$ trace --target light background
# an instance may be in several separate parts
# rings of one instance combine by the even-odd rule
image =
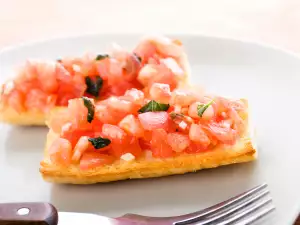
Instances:
[[[6,46],[29,41],[61,36],[75,35],[89,33],[119,33],[130,32],[147,33],[151,32],[172,33],[188,33],[230,37],[268,43],[294,52],[300,55],[300,0],[105,0],[0,0],[0,49]]]

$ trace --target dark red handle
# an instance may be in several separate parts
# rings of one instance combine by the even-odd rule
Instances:
[[[25,203],[0,203],[0,225],[54,225],[58,225],[58,214],[56,208],[52,205],[48,203],[40,203],[29,202]]]

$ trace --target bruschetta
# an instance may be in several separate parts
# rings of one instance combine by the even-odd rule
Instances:
[[[146,91],[149,85],[154,82],[167,83],[173,89],[188,82],[186,80],[190,72],[188,61],[182,44],[180,41],[161,36],[147,36],[140,40],[135,48],[131,51],[126,50],[115,44],[110,54],[87,54],[81,57],[72,58],[68,57],[52,61],[28,60],[18,71],[16,77],[2,85],[0,96],[0,121],[7,123],[19,125],[45,125],[45,121],[48,113],[55,108],[66,107],[70,99],[78,98],[85,96],[97,100],[102,100],[112,96],[121,96],[129,89],[134,88]]]
[[[53,111],[47,121],[49,129],[44,158],[40,164],[40,173],[45,181],[57,183],[88,184],[121,180],[146,178],[188,173],[207,168],[212,168],[224,165],[247,162],[256,159],[257,153],[249,133],[248,114],[248,102],[244,99],[235,100],[218,96],[201,94],[182,88],[171,89],[170,84],[156,83],[151,84],[147,94],[134,88],[130,89],[122,96],[114,96],[104,100],[95,102],[92,98],[84,97],[70,100],[67,108],[60,110]]]

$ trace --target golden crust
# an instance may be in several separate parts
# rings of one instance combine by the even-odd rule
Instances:
[[[58,135],[51,131],[47,135],[47,142],[45,152],[45,158],[41,163],[40,171],[44,180],[50,182],[59,183],[88,184],[129,179],[136,179],[157,177],[194,172],[202,169],[219,167],[220,166],[251,161],[256,159],[257,153],[253,146],[249,137],[242,137],[236,145],[230,147],[220,146],[211,151],[197,154],[184,154],[168,159],[157,159],[144,157],[140,159],[129,162],[121,160],[113,164],[86,171],[80,170],[78,165],[72,165],[68,167],[60,167],[50,162],[48,155],[47,150],[52,142]]]
[[[12,107],[7,106],[3,106],[1,107],[0,116],[0,120],[2,123],[6,123],[15,125],[19,125],[30,126],[30,125],[35,126],[44,126],[46,117],[45,113],[33,111],[30,111],[19,113],[12,108]]]
[[[160,159],[150,158],[145,156],[137,160],[129,162],[122,160],[117,161],[113,164],[86,171],[80,170],[78,165],[72,165],[68,167],[62,167],[51,163],[48,153],[49,147],[58,135],[51,130],[47,135],[47,140],[44,154],[44,159],[40,164],[40,171],[44,180],[50,182],[59,183],[88,184],[106,182],[129,179],[139,179],[144,178],[159,177],[178,174],[182,174],[208,168],[213,168],[225,165],[247,162],[255,160],[257,157],[257,152],[253,144],[253,141],[250,136],[251,135],[251,131],[248,127],[245,133],[234,146],[221,145],[214,148],[213,150],[206,152],[194,154],[181,154],[175,157],[166,159]],[[248,126],[248,113],[245,113],[241,116]],[[246,99],[241,99],[245,104],[248,108],[248,103]]]

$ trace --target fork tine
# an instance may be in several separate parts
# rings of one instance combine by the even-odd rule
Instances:
[[[269,198],[268,199],[250,207],[242,212],[239,213],[231,218],[227,219],[220,223],[217,224],[219,225],[223,225],[232,224],[232,222],[239,220],[240,220],[250,214],[260,209],[265,206],[273,200]],[[272,205],[266,209],[258,212],[257,214],[253,215],[247,220],[239,223],[241,225],[248,224],[251,222],[253,222],[258,219],[275,209],[276,208]]]
[[[249,217],[244,220],[240,223],[237,225],[245,225],[250,224],[265,216],[270,213],[274,210],[275,210],[275,206],[273,205],[272,205],[268,207],[267,208],[262,210],[256,214]]]
[[[241,208],[237,206],[236,205],[241,205],[241,207],[243,207],[261,198],[269,193],[269,191],[268,190],[264,190],[267,186],[267,184],[263,183],[265,184],[260,185],[249,190],[230,199],[210,207],[201,211],[177,217],[177,219],[181,219],[181,221],[177,220],[176,225],[183,225],[188,224],[202,220],[206,220],[209,215],[215,214],[219,212],[223,212],[225,210],[229,211],[229,213],[225,215],[231,214],[237,210]],[[249,197],[254,195],[257,194],[254,198],[249,198]],[[228,210],[230,208],[236,206],[234,209]]]
[[[203,220],[203,223],[201,224],[208,224],[215,221],[220,220],[233,214],[236,212],[240,213],[239,212],[239,210],[241,210],[245,209],[246,206],[252,203],[254,203],[256,202],[264,196],[265,195],[260,195],[256,197],[245,202],[244,203],[237,206],[231,209],[221,213],[221,214],[211,216],[211,218]],[[273,200],[270,198],[268,198],[266,199],[260,203],[254,206],[250,207],[251,208],[258,206],[262,206],[271,202]],[[223,223],[226,224],[228,223]]]

